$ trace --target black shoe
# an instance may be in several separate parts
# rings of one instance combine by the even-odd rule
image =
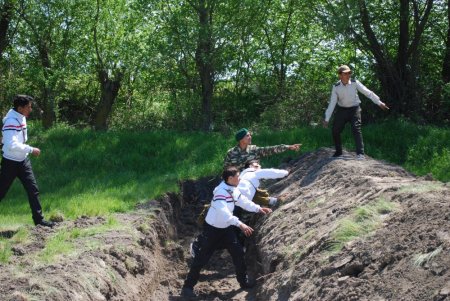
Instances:
[[[55,224],[55,223],[51,221],[47,221],[43,219],[43,220],[36,222],[35,223],[36,226],[40,225],[45,227],[49,227],[51,228],[56,225]]]
[[[181,291],[181,292],[180,296],[186,298],[196,298],[197,296],[194,292],[192,288],[187,287],[183,287]]]
[[[335,152],[332,157],[336,157],[334,158],[342,156],[342,152]]]
[[[249,281],[248,279],[244,282],[240,283],[241,290],[242,289],[249,289],[255,287],[256,283],[255,281]]]

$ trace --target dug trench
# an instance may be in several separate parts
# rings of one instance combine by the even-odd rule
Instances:
[[[217,251],[203,271],[199,282],[195,289],[199,296],[196,300],[281,300],[421,300],[439,301],[450,300],[450,184],[436,181],[429,177],[418,177],[397,166],[368,157],[364,160],[357,160],[353,154],[345,152],[343,158],[331,159],[332,149],[323,148],[291,160],[278,167],[290,170],[289,176],[280,180],[263,182],[272,195],[284,194],[288,199],[269,216],[250,216],[250,222],[256,232],[246,243],[246,259],[250,276],[257,280],[257,287],[247,291],[241,290],[235,278],[230,256],[224,251]],[[204,204],[210,200],[213,188],[220,182],[216,176],[192,181],[182,181],[179,194],[170,193],[158,199],[139,204],[135,212],[115,215],[107,218],[93,217],[81,217],[73,221],[64,221],[53,229],[37,227],[29,229],[28,239],[16,240],[14,232],[5,231],[2,235],[11,240],[9,262],[0,265],[0,300],[184,300],[178,296],[190,263],[189,244],[200,231],[196,219]],[[67,244],[67,251],[51,255],[48,247],[56,240]]]

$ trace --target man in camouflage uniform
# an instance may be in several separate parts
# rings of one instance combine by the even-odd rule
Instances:
[[[260,160],[260,158],[284,152],[288,150],[293,150],[297,151],[301,148],[301,144],[286,145],[284,144],[272,146],[263,147],[259,147],[251,144],[252,140],[251,132],[249,132],[246,128],[242,128],[236,133],[235,137],[238,142],[236,146],[228,150],[226,156],[224,160],[224,168],[231,166],[234,166],[241,170],[244,168],[245,164],[253,160]]]
[[[263,157],[284,152],[288,150],[292,150],[299,151],[301,144],[286,145],[284,144],[274,146],[260,147],[251,144],[252,135],[246,128],[241,128],[235,135],[238,144],[229,150],[224,160],[224,169],[231,166],[237,167],[240,172],[248,162],[255,160],[259,161],[261,157]],[[257,188],[254,196],[252,200],[255,203],[261,206],[269,206],[268,200],[269,196],[268,191]],[[203,225],[208,210],[211,204],[206,204],[197,221],[199,225]],[[190,244],[190,252],[194,259],[199,250],[199,243],[197,239]],[[237,206],[232,214],[239,217],[242,213]],[[219,246],[218,249],[223,248],[223,246]],[[281,198],[277,199],[281,202]]]
[[[251,144],[252,140],[251,132],[245,128],[241,128],[235,135],[236,140],[239,141],[237,145],[229,150],[224,160],[224,169],[230,166],[234,166],[241,170],[244,168],[247,163],[255,160],[259,161],[261,157],[265,157],[271,155],[281,153],[288,150],[292,150],[299,151],[301,144],[286,145],[284,144],[274,146],[260,147]],[[268,205],[266,200],[269,196],[267,191],[258,188],[252,201],[259,205],[266,206]]]

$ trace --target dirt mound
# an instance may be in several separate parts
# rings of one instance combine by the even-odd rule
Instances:
[[[397,166],[369,158],[360,161],[346,152],[341,159],[332,159],[332,149],[320,149],[284,164],[282,168],[291,170],[287,178],[262,183],[273,195],[284,194],[288,200],[267,217],[253,216],[250,221],[256,230],[255,235],[246,241],[246,254],[250,276],[257,279],[257,287],[248,291],[241,290],[235,278],[230,256],[225,252],[217,252],[203,271],[196,289],[200,300],[212,301],[323,300],[431,300],[450,300],[450,226],[449,185],[426,178],[418,178]],[[111,218],[84,218],[63,222],[54,229],[37,227],[30,229],[29,238],[12,245],[11,263],[0,265],[0,300],[149,300],[168,301],[183,300],[178,296],[190,262],[189,244],[200,230],[195,219],[205,203],[211,199],[213,189],[220,180],[215,177],[180,183],[182,194],[170,194],[160,199],[139,205],[136,212],[117,215]],[[48,247],[58,240],[60,246],[69,248],[52,257]],[[0,235],[11,238],[15,232],[4,231]]]
[[[258,234],[255,238],[253,251],[258,255],[254,264],[260,267],[262,284],[258,289],[257,300],[434,300],[450,299],[450,226],[450,185],[415,177],[398,166],[370,159],[358,160],[348,153],[339,159],[330,158],[332,151],[328,149],[321,149],[316,152],[303,155],[292,167],[288,177],[272,185],[271,190],[289,195],[288,202],[267,218],[257,221]]]
[[[146,300],[160,284],[161,272],[167,264],[163,255],[164,245],[176,236],[173,218],[173,200],[175,196],[167,196],[161,200],[148,202],[131,214],[118,214],[109,219],[83,217],[76,220],[63,222],[53,229],[38,227],[31,228],[28,238],[13,245],[11,260],[8,264],[0,265],[0,300],[21,300],[25,301],[38,300]]]

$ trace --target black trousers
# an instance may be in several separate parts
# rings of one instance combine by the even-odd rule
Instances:
[[[2,157],[0,173],[0,201],[3,199],[16,177],[21,181],[27,193],[30,206],[32,213],[32,218],[35,223],[39,223],[43,218],[42,210],[39,199],[39,191],[32,168],[31,162],[28,158],[23,161],[19,162],[3,158]]]
[[[342,154],[342,149],[341,134],[346,124],[346,123],[350,123],[356,146],[356,154],[364,154],[364,147],[361,128],[361,108],[358,106],[347,108],[337,106],[335,117],[332,130],[332,134],[335,146],[336,153]]]
[[[192,288],[197,284],[200,274],[201,269],[205,266],[219,245],[224,245],[230,254],[231,255],[236,272],[237,281],[241,284],[245,283],[246,279],[246,270],[243,247],[238,240],[235,229],[235,226],[231,226],[222,229],[214,227],[205,222],[203,227],[203,231],[199,237],[199,242],[200,246],[199,254],[195,256],[191,265],[190,270],[184,283],[184,287]]]

